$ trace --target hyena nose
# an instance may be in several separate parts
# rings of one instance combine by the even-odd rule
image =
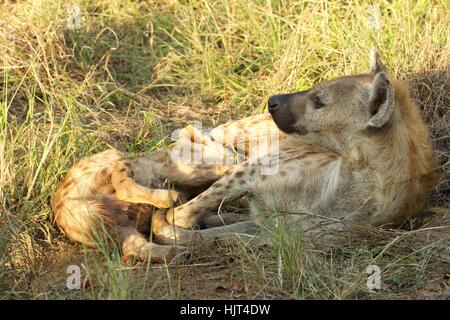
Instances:
[[[268,109],[271,113],[275,111],[287,103],[286,98],[287,98],[285,94],[281,94],[279,95],[275,95],[269,98],[268,105]]]
[[[273,96],[269,98],[268,103],[268,108],[269,112],[271,112],[279,108],[279,99],[277,97],[279,96]]]

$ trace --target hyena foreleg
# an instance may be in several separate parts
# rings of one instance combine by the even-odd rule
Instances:
[[[226,212],[220,213],[219,211],[216,215],[212,215],[202,220],[202,224],[206,229],[228,225],[235,223],[249,220],[249,215],[242,214],[231,212]]]
[[[209,242],[212,240],[217,240],[225,242],[229,242],[234,240],[236,236],[243,238],[250,238],[259,231],[259,225],[254,221],[246,221],[234,223],[229,225],[202,230],[186,230],[167,223],[166,218],[166,214],[162,211],[157,211],[152,218],[152,231],[157,242],[166,245],[175,245],[188,246],[195,242],[200,240]]]
[[[199,221],[212,213],[221,203],[228,202],[238,199],[251,190],[257,176],[256,172],[259,168],[256,166],[251,166],[241,165],[235,170],[219,179],[205,191],[196,197],[184,204],[175,208],[168,210],[166,219],[168,223],[184,228],[191,228]]]

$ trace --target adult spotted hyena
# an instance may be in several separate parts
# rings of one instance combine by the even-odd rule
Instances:
[[[193,235],[212,236],[228,234],[234,232],[245,233],[254,230],[256,223],[251,220],[205,230],[196,231],[188,230],[215,212],[222,203],[233,201],[247,195],[262,211],[303,213],[332,220],[337,228],[365,225],[375,226],[398,223],[419,211],[430,191],[437,184],[436,163],[427,129],[416,105],[411,101],[408,90],[403,84],[387,75],[386,71],[376,52],[372,49],[370,73],[342,77],[321,83],[305,91],[272,96],[268,103],[269,113],[226,123],[212,130],[208,136],[208,141],[196,138],[192,126],[183,130],[183,144],[187,141],[211,153],[211,144],[223,146],[223,152],[230,148],[239,149],[243,159],[240,163],[212,164],[180,164],[170,157],[171,150],[164,150],[145,157],[131,159],[115,151],[107,151],[82,161],[73,167],[58,189],[54,199],[55,220],[72,239],[91,245],[94,221],[100,221],[117,235],[125,253],[158,260],[171,257],[175,251],[171,246],[176,238],[179,244],[188,244]],[[249,147],[263,129],[267,132],[276,132],[278,151],[273,172],[264,173],[262,154],[252,155]],[[153,214],[153,239],[163,245],[149,243],[137,230],[149,228],[150,208],[143,203],[166,209],[180,194],[161,189],[167,179],[189,200],[181,205]]]

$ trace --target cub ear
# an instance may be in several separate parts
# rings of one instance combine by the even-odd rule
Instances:
[[[380,72],[386,72],[386,69],[380,58],[379,54],[377,53],[375,48],[371,48],[370,53],[370,64],[369,68],[370,72],[376,74]]]
[[[369,105],[370,119],[368,125],[372,127],[379,128],[386,124],[389,120],[394,110],[394,89],[385,72],[378,72],[370,86]]]

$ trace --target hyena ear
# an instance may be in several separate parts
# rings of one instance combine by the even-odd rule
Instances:
[[[371,127],[379,128],[385,125],[389,120],[394,110],[394,89],[385,72],[380,72],[375,75],[375,78],[370,86],[369,105],[370,119],[368,125]]]
[[[386,72],[386,69],[380,58],[379,54],[377,53],[375,48],[371,48],[370,53],[370,72],[376,74],[380,72]]]

